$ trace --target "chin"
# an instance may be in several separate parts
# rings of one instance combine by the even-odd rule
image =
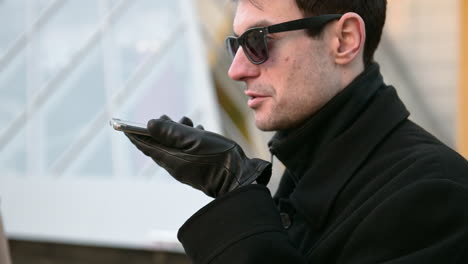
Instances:
[[[294,119],[291,118],[291,116],[281,118],[281,116],[276,116],[278,117],[274,119],[272,118],[267,118],[271,116],[263,116],[255,115],[255,123],[257,128],[263,131],[276,131],[287,130],[292,129],[299,126],[303,124],[303,123],[306,119],[306,117]]]
[[[275,129],[270,122],[267,121],[269,120],[260,119],[256,118],[255,120],[255,124],[257,128],[263,131],[274,131]]]
[[[282,127],[278,122],[274,122],[278,120],[264,119],[260,119],[256,118],[255,123],[257,128],[261,130],[266,132],[271,131],[276,131],[284,129],[284,123]]]
[[[256,125],[259,130],[266,132],[272,131],[276,131],[278,130],[272,127],[267,126],[263,126],[258,124]]]

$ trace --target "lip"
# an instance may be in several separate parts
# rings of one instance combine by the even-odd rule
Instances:
[[[262,103],[264,101],[268,98],[268,96],[263,94],[258,93],[251,91],[246,91],[245,94],[250,97],[250,98],[247,103],[250,108],[255,108],[259,107]]]

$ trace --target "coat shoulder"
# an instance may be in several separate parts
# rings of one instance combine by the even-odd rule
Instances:
[[[375,152],[369,163],[388,164],[387,169],[397,169],[416,174],[426,178],[436,178],[452,180],[458,182],[467,187],[468,187],[468,161],[454,150],[439,140],[431,134],[408,119],[400,125],[376,148]]]

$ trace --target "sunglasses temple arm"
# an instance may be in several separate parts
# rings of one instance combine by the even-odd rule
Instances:
[[[320,27],[332,20],[338,19],[343,15],[335,14],[328,15],[324,15],[308,18],[291,21],[270,26],[266,28],[268,34],[279,33],[279,32],[299,30],[309,28]]]

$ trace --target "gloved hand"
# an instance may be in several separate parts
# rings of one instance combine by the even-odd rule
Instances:
[[[194,128],[191,120],[185,117],[178,123],[171,120],[165,115],[160,118],[148,121],[147,127],[151,137],[126,133],[131,142],[146,155],[150,157],[159,165],[167,170],[177,180],[202,191],[206,194],[215,198],[239,187],[250,184],[255,180],[260,184],[267,184],[271,176],[271,163],[263,160],[247,158],[240,146],[233,141],[217,134],[203,130],[201,126]]]

